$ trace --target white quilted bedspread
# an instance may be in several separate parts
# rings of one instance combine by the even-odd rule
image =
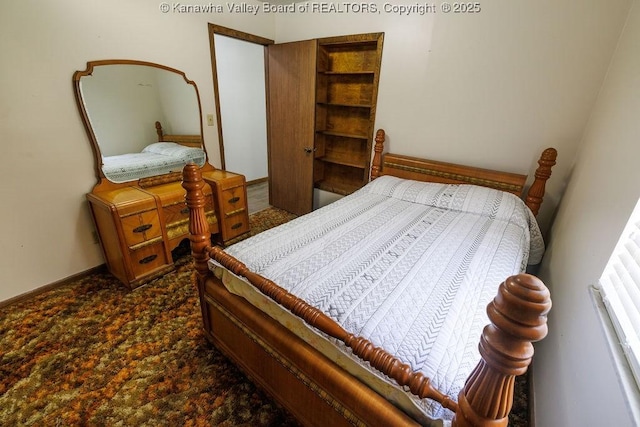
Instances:
[[[481,330],[489,322],[484,309],[496,294],[499,284],[510,275],[524,271],[527,263],[538,264],[545,248],[535,218],[520,199],[508,193],[470,185],[448,185],[425,183],[385,176],[377,179],[355,193],[310,214],[231,246],[226,251],[243,262],[252,270],[268,278],[327,314],[351,333],[365,337],[431,378],[436,388],[455,399],[480,357],[477,348]],[[448,419],[453,415],[432,401],[419,402],[428,416],[434,419]]]

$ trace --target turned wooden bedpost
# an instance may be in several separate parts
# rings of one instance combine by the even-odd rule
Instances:
[[[484,328],[480,341],[479,348],[482,359],[467,380],[465,386],[458,396],[459,407],[452,424],[454,427],[473,426],[488,426],[495,427],[508,425],[508,415],[512,406],[515,376],[524,374],[527,370],[534,352],[532,342],[539,341],[547,335],[547,314],[552,306],[549,291],[542,282],[534,276],[526,274],[511,276],[501,284],[497,295],[486,309],[491,323]]]
[[[186,202],[190,212],[189,225],[189,237],[192,255],[195,267],[199,277],[202,278],[208,273],[208,268],[207,261],[209,260],[208,249],[211,244],[211,235],[204,208],[205,204],[205,197],[202,190],[205,185],[201,173],[200,169],[197,165],[190,163],[185,166],[183,170],[183,181],[182,186],[187,191],[186,196]]]
[[[163,134],[163,130],[160,122],[156,120],[155,124],[156,132],[158,137],[158,141],[161,142],[164,140]]]
[[[383,129],[379,129],[376,133],[374,149],[374,154],[372,162],[371,173],[370,180],[373,180],[380,176],[382,165],[381,166],[382,158],[382,153],[384,148],[385,136],[385,132]]]
[[[553,148],[548,148],[542,153],[538,163],[539,165],[534,175],[535,177],[534,183],[530,187],[525,200],[525,204],[530,208],[534,215],[537,215],[545,193],[546,182],[552,174],[551,168],[556,164],[557,150]]]

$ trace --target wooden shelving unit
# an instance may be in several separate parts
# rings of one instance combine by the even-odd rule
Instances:
[[[270,45],[267,50],[268,66],[268,92],[269,184],[271,205],[299,215],[312,211],[316,189],[344,195],[350,194],[368,182],[382,51],[383,33],[370,33],[291,42]]]
[[[368,182],[370,159],[374,127],[383,38],[383,33],[376,33],[318,39],[317,58],[315,124],[314,187],[320,189],[344,195],[350,194]]]

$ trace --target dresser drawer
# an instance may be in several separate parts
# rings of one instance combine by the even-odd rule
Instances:
[[[166,226],[169,227],[176,225],[179,225],[179,223],[184,223],[188,222],[189,216],[189,209],[186,204],[186,202],[178,202],[163,206],[163,213]],[[205,212],[213,212],[214,210],[213,200],[210,196],[205,199]]]
[[[246,185],[245,176],[226,171],[216,170],[203,174],[203,179],[213,188],[220,232],[214,237],[218,242],[224,245],[228,241],[249,231],[249,227],[248,212],[246,194]]]
[[[189,215],[189,211],[185,202],[186,191],[179,182],[147,188],[144,190],[154,196],[159,200],[165,225],[168,227],[177,226],[181,223],[188,221]],[[211,195],[212,191],[209,185],[205,185],[202,189],[205,196],[205,211],[214,211],[213,201]]]
[[[188,220],[189,216],[189,209],[185,202],[179,202],[174,204],[168,205],[162,207],[166,226],[168,226],[174,223],[182,221]]]
[[[160,238],[156,243],[145,245],[130,251],[131,263],[131,267],[135,278],[139,278],[148,274],[154,270],[164,266],[167,262],[165,255],[163,242]]]
[[[244,186],[239,186],[233,188],[222,190],[220,199],[221,205],[221,212],[223,212],[225,216],[230,216],[243,211],[246,210],[247,206],[246,195]]]
[[[158,211],[154,209],[149,211],[141,212],[121,217],[121,223],[127,246],[133,246],[155,238],[161,236],[161,229]]]
[[[223,230],[221,230],[225,241],[234,238],[243,234],[249,231],[250,227],[249,228],[248,215],[243,212],[237,214],[226,217],[223,223]]]

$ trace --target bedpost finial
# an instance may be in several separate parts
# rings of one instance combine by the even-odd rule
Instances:
[[[557,157],[557,150],[551,147],[544,150],[541,156],[541,162],[542,160],[549,161],[553,161],[555,165],[555,161]]]
[[[557,150],[553,148],[547,148],[542,153],[538,162],[539,166],[534,174],[536,178],[548,179],[551,175],[551,168],[556,164],[557,154]]]
[[[538,165],[539,165],[534,174],[535,179],[528,192],[525,201],[526,205],[530,208],[533,214],[537,216],[541,204],[542,204],[545,192],[546,181],[550,178],[552,171],[552,167],[556,164],[557,150],[553,148],[547,148],[542,153],[538,161]]]
[[[158,141],[161,142],[163,141],[163,130],[160,122],[156,120],[155,125],[155,126],[158,138]]]
[[[550,293],[542,281],[533,275],[525,274],[519,274],[508,278],[501,284],[497,295],[487,308],[487,313],[492,323],[502,331],[511,335],[516,338],[533,342],[543,339],[547,333],[547,315],[551,308]]]
[[[200,179],[198,176],[199,171],[199,167],[195,164],[190,162],[184,166],[183,171],[183,188],[185,183],[191,183],[196,182]]]
[[[547,315],[551,307],[550,293],[541,280],[525,273],[510,277],[501,284],[497,295],[486,309],[491,323],[484,328],[480,341],[479,350],[482,358],[468,379],[458,398],[459,409],[453,421],[453,427],[485,425],[504,426],[508,425],[508,415],[511,410],[515,376],[526,373],[534,353],[532,342],[539,341],[547,335]]]

